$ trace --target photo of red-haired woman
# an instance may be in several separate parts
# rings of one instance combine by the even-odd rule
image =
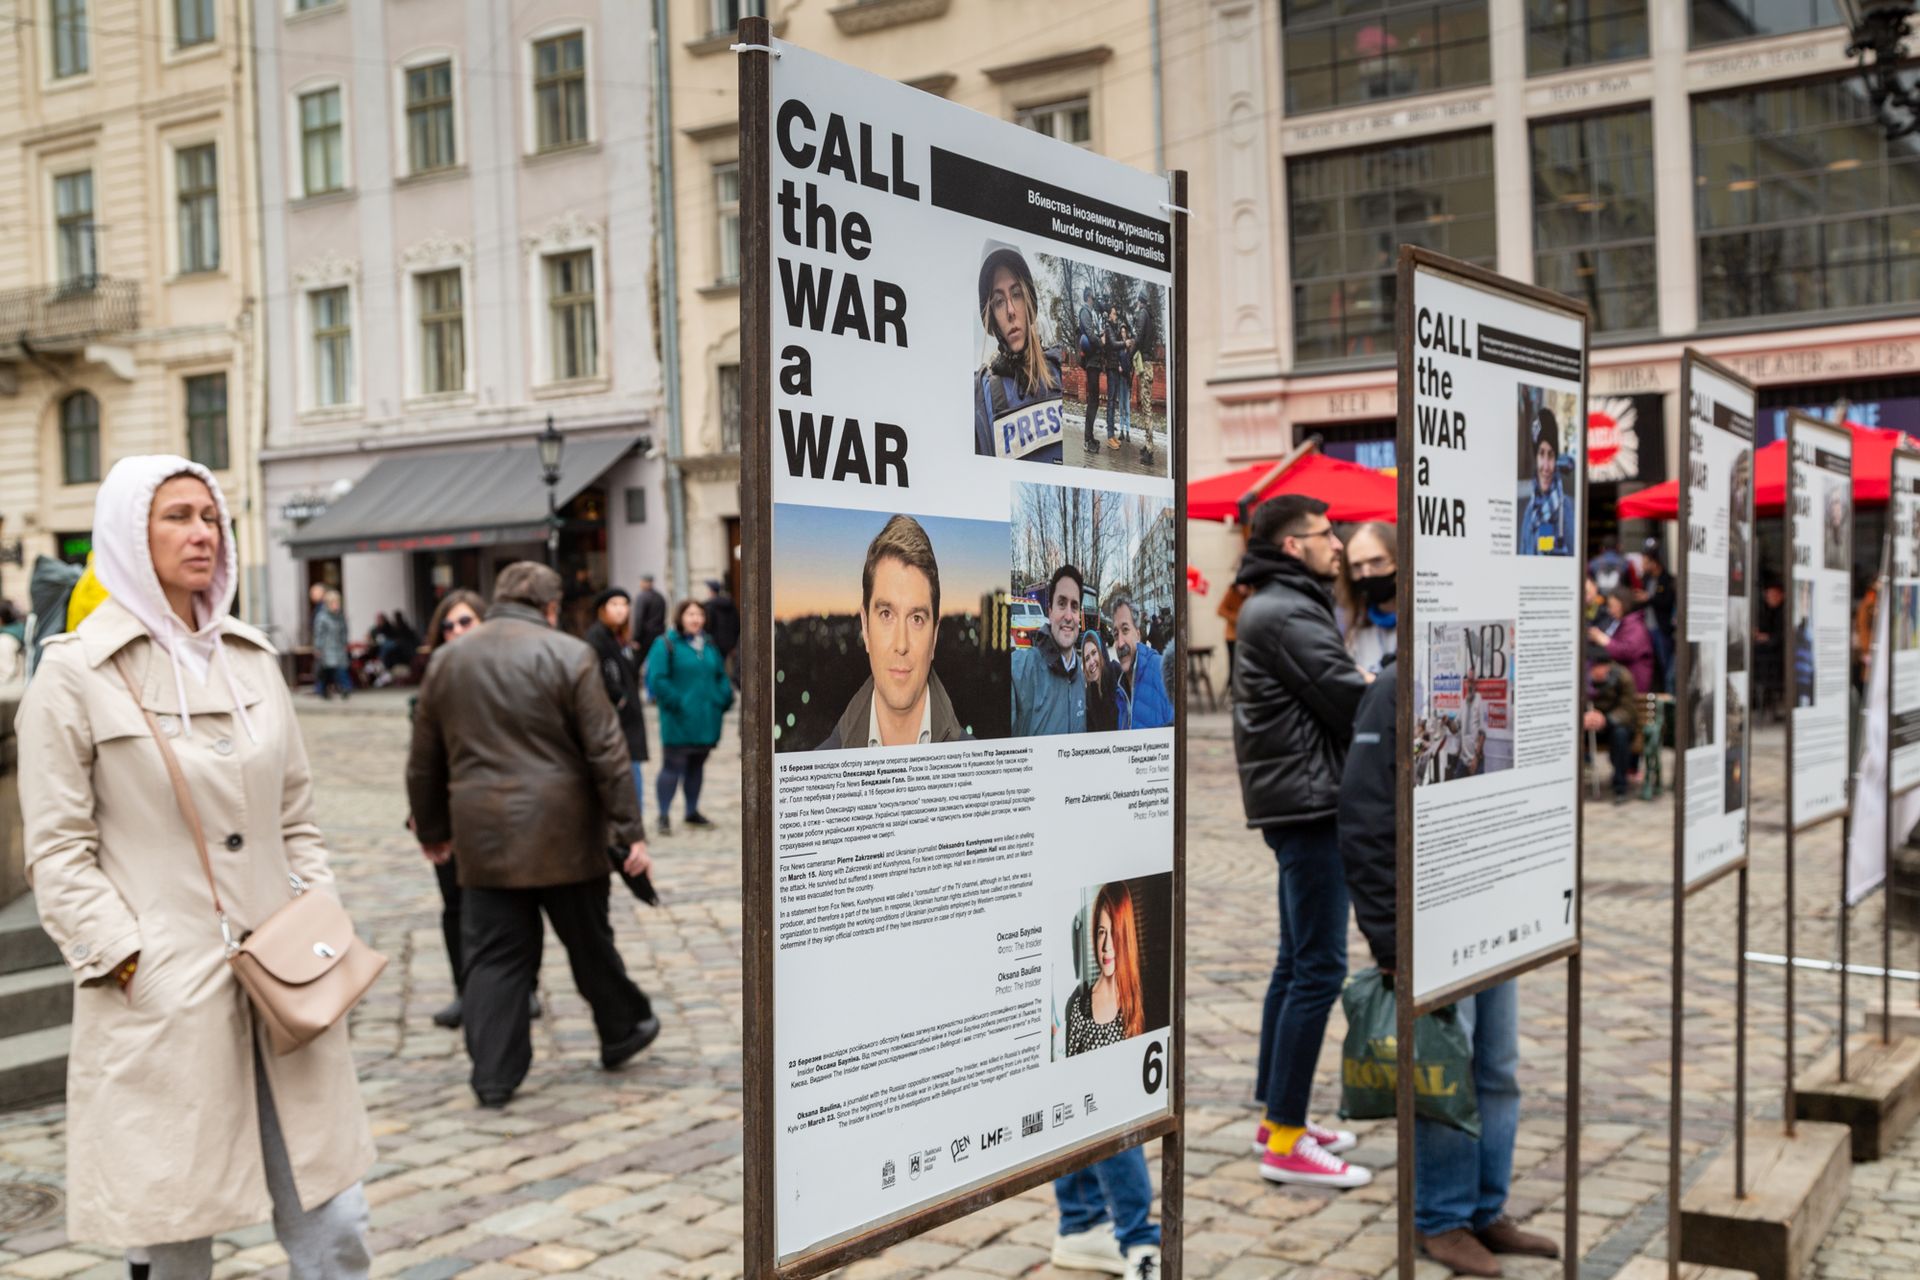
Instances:
[[[1075,920],[1076,981],[1065,1007],[1064,1056],[1074,1056],[1118,1043],[1167,1026],[1167,967],[1165,915],[1170,877],[1155,876],[1129,882],[1115,881],[1082,892],[1092,895]]]

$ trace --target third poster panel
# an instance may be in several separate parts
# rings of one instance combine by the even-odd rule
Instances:
[[[1798,414],[1789,424],[1790,665],[1792,690],[1792,824],[1796,829],[1841,814],[1846,809],[1849,760],[1849,707],[1851,543],[1853,518],[1851,433]]]
[[[1686,508],[1682,582],[1686,597],[1684,640],[1688,675],[1681,698],[1685,761],[1682,833],[1683,882],[1690,888],[1746,856],[1751,719],[1750,644],[1753,597],[1753,438],[1755,399],[1751,388],[1691,359],[1687,362]]]

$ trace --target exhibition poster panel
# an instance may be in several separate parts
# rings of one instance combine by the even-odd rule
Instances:
[[[1686,789],[1683,801],[1683,880],[1689,888],[1745,857],[1747,845],[1750,717],[1750,632],[1755,593],[1752,527],[1754,395],[1751,389],[1689,360],[1685,400],[1688,416],[1685,472],[1687,516],[1680,580],[1685,593],[1687,687],[1682,691]]]
[[[1167,181],[778,42],[770,105],[772,415],[774,1123],[777,1253],[787,1259],[1168,1112],[1171,1078],[1174,715],[1175,499],[1171,478],[1172,250]]]
[[[1582,572],[1579,513],[1583,502],[1584,322],[1570,312],[1491,290],[1417,263],[1412,296],[1412,440],[1414,548],[1412,889],[1414,898],[1414,998],[1512,966],[1576,937],[1580,684],[1576,681]]]
[[[1792,824],[1796,829],[1844,813],[1848,802],[1851,536],[1853,521],[1850,432],[1801,416],[1791,419],[1789,468],[1791,573],[1790,630],[1787,658],[1792,670]]]
[[[1897,795],[1920,785],[1920,454],[1899,449],[1891,457],[1888,547],[1892,636],[1890,650],[1892,679],[1890,731],[1892,791]]]

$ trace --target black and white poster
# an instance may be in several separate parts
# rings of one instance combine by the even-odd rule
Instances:
[[[1888,599],[1892,635],[1888,649],[1891,678],[1889,732],[1892,790],[1897,796],[1920,785],[1920,453],[1900,448],[1891,454],[1887,537]]]
[[[1517,964],[1576,938],[1581,690],[1579,682],[1582,510],[1585,497],[1585,336],[1579,315],[1414,260],[1411,271],[1411,335],[1402,338],[1413,394],[1403,411],[1403,464],[1413,470],[1413,510],[1403,513],[1414,566],[1411,669],[1401,694],[1411,698],[1413,991],[1416,1000]]]
[[[1185,580],[1175,555],[1172,225],[1168,181],[776,41],[769,118],[771,258],[772,630],[774,1205],[777,1256],[790,1259],[1167,1112],[1172,1077],[1175,611]]]
[[[1851,637],[1851,567],[1853,518],[1851,433],[1798,414],[1789,422],[1788,493],[1789,573],[1787,659],[1792,694],[1791,723],[1792,824],[1797,829],[1844,813],[1848,799]]]
[[[1751,748],[1751,645],[1753,529],[1753,441],[1755,398],[1751,388],[1692,358],[1686,362],[1683,540],[1679,577],[1684,592],[1686,679],[1677,691],[1686,788],[1680,800],[1682,884],[1689,889],[1746,857]]]

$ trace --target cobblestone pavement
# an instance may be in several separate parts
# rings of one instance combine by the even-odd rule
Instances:
[[[404,700],[369,694],[343,706],[307,704],[302,717],[320,778],[321,816],[357,924],[394,965],[355,1017],[356,1048],[381,1154],[367,1187],[375,1209],[377,1274],[416,1280],[509,1280],[570,1271],[621,1280],[726,1278],[741,1274],[739,787],[735,742],[727,741],[709,769],[706,809],[720,827],[655,841],[666,907],[617,912],[620,944],[637,978],[653,992],[667,1028],[653,1049],[620,1074],[598,1070],[593,1030],[554,944],[541,975],[550,1014],[537,1026],[537,1059],[524,1091],[504,1114],[475,1109],[458,1035],[433,1028],[427,1016],[451,995],[432,876],[403,830]],[[1384,1171],[1372,1188],[1338,1195],[1265,1185],[1250,1160],[1252,1057],[1275,923],[1272,854],[1243,827],[1224,719],[1196,721],[1190,767],[1188,1266],[1194,1276],[1338,1280],[1383,1275],[1393,1265],[1392,1127],[1366,1124],[1356,1158]],[[1594,1280],[1639,1254],[1664,1255],[1671,804],[1588,807],[1581,1234]],[[1731,878],[1695,896],[1689,918],[1685,1162],[1696,1171],[1729,1140],[1736,887]],[[1523,979],[1524,1113],[1511,1206],[1514,1216],[1558,1235],[1562,1219],[1566,982],[1557,968]],[[1043,1189],[931,1232],[844,1273],[862,1277],[1051,1277],[1052,1197]],[[1920,1136],[1910,1136],[1895,1158],[1856,1170],[1853,1196],[1815,1271],[1838,1280],[1915,1273],[1920,1257]],[[1777,730],[1759,733],[1751,949],[1782,950],[1781,739]],[[116,1277],[111,1252],[64,1239],[58,1215],[0,1238],[0,1276],[37,1280]],[[1782,969],[1751,966],[1753,1124],[1777,1123],[1782,1075]],[[0,1182],[60,1186],[63,1116],[58,1107],[0,1116]],[[1799,886],[1801,954],[1833,954],[1838,827],[1802,839]],[[1829,1046],[1837,1015],[1834,977],[1801,971],[1797,1046],[1803,1065]],[[284,1275],[284,1256],[263,1226],[222,1241],[217,1276]],[[1854,957],[1878,960],[1879,898],[1856,910]],[[1332,1113],[1341,1020],[1336,1007],[1315,1104]],[[1558,1275],[1555,1265],[1519,1260],[1507,1272],[1526,1280]],[[1915,942],[1902,936],[1897,964],[1911,967]],[[1370,963],[1355,933],[1354,966]]]

